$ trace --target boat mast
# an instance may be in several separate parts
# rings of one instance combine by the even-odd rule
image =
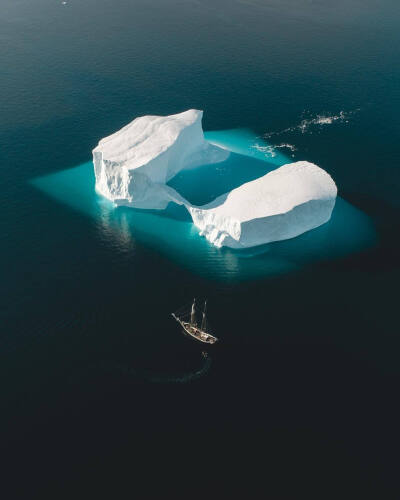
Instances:
[[[191,325],[195,326],[196,324],[196,320],[195,303],[195,298],[192,305],[191,314],[191,322],[190,320]]]
[[[205,300],[204,305],[203,313],[202,317],[201,330],[204,331],[205,331],[206,327],[206,310],[207,300]]]

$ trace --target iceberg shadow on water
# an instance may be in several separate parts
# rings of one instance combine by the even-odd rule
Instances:
[[[218,249],[201,236],[184,207],[170,203],[165,211],[152,211],[123,207],[115,207],[113,203],[96,193],[92,161],[81,165],[32,180],[32,184],[47,195],[71,208],[95,219],[103,241],[110,241],[121,253],[121,257],[132,249],[132,244],[139,243],[153,247],[178,264],[206,278],[222,280],[246,280],[295,271],[313,262],[338,258],[362,250],[375,242],[375,232],[371,221],[365,214],[338,196],[330,222],[292,239],[241,250],[225,248]],[[263,175],[290,160],[283,155],[272,160],[250,146],[259,138],[247,131],[220,131],[206,134],[206,138],[219,144],[236,152],[225,162],[204,166],[180,174],[169,183],[191,201],[201,204],[221,193],[227,191],[226,187],[238,185]],[[209,182],[210,175],[215,182]]]

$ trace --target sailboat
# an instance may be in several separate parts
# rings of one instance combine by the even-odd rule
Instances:
[[[194,299],[190,312],[185,314],[172,313],[172,317],[181,325],[185,333],[198,340],[204,343],[213,344],[219,339],[207,332],[206,307],[207,303],[205,300],[202,316],[201,326],[198,326],[196,318],[196,299]]]

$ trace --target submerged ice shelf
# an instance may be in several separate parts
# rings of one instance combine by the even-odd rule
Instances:
[[[336,259],[359,252],[375,243],[376,234],[372,221],[367,215],[338,196],[330,222],[295,238],[245,250],[237,251],[226,247],[221,251],[200,236],[186,210],[172,203],[166,210],[139,210],[122,207],[116,210],[114,204],[95,192],[95,179],[92,160],[84,164],[32,179],[30,184],[47,196],[68,208],[93,219],[101,242],[119,254],[117,259],[129,259],[130,264],[134,265],[136,253],[151,247],[175,264],[207,279],[229,281],[260,279],[278,274],[293,272],[316,262]],[[246,128],[205,132],[206,139],[232,151],[227,160],[220,164],[213,164],[197,169],[183,171],[169,182],[182,193],[184,197],[198,204],[207,203],[224,193],[261,176],[290,160],[281,153],[271,160],[251,146],[260,138]],[[169,207],[182,211],[177,216],[184,215],[184,219],[168,216]],[[200,190],[203,196],[196,198]]]
[[[298,162],[285,165],[259,178],[244,184],[220,196],[205,206],[193,205],[167,183],[181,171],[212,163],[223,162],[229,155],[229,151],[206,141],[201,127],[202,111],[190,110],[179,114],[164,117],[156,116],[146,116],[138,118],[117,132],[102,140],[93,151],[93,158],[97,192],[116,204],[137,208],[164,210],[170,202],[185,206],[190,214],[195,225],[207,239],[217,247],[246,248],[291,238],[322,225],[329,220],[335,204],[337,189],[333,180],[324,170],[308,162]]]

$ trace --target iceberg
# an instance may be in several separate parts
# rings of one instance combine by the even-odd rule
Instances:
[[[242,185],[226,194],[220,196],[210,203],[201,207],[189,207],[194,224],[200,229],[201,234],[217,247],[226,246],[233,248],[246,248],[292,238],[323,224],[330,219],[336,200],[337,188],[329,174],[314,164],[304,161],[284,165],[260,178]]]
[[[117,132],[101,140],[93,152],[93,158],[97,192],[117,204],[146,209],[163,209],[171,202],[188,205],[187,201],[165,184],[183,169],[194,168],[201,165],[223,161],[229,156],[229,151],[213,145],[205,140],[201,123],[204,112],[192,109],[182,113],[168,116],[145,116],[137,118]]]
[[[201,123],[203,112],[193,109],[178,114],[167,116],[145,116],[137,118],[117,132],[101,140],[93,152],[93,160],[97,192],[116,204],[143,209],[165,209],[169,203],[184,205],[190,214],[194,224],[209,241],[217,247],[225,246],[236,249],[247,248],[294,237],[322,225],[330,219],[336,200],[337,188],[329,174],[315,164],[304,161],[284,165],[253,181],[245,183],[205,205],[194,206],[166,183],[182,170],[224,161],[229,155],[229,151],[205,141]]]

